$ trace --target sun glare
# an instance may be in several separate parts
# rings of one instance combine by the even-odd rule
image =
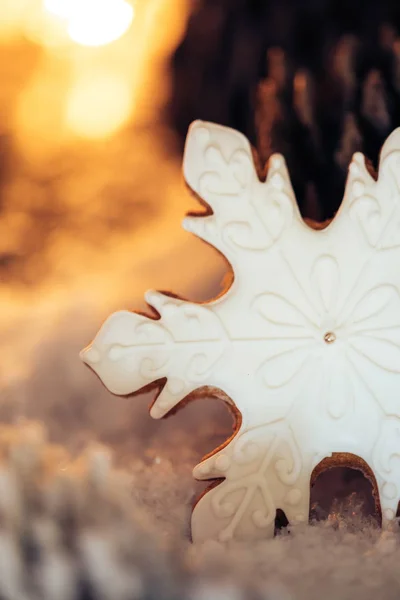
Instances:
[[[119,39],[130,27],[134,17],[134,10],[132,5],[125,0],[44,0],[44,7],[50,13],[66,21],[68,34],[72,41],[85,46],[103,46]]]

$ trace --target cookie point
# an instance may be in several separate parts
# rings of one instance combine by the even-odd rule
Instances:
[[[164,416],[165,412],[157,403],[153,405],[150,410],[150,415],[152,418],[157,420],[162,418]]]
[[[81,351],[79,355],[81,360],[85,363],[90,365],[93,364],[98,363],[100,360],[100,355],[99,351],[92,347],[90,347]]]
[[[211,469],[208,461],[207,461],[200,463],[194,467],[192,473],[195,479],[201,480],[206,479],[210,474]]]
[[[192,232],[191,220],[189,217],[185,217],[182,221],[182,227],[184,230],[188,232]]]
[[[150,290],[152,289],[148,290],[144,293],[144,295],[145,301],[150,304],[152,303],[152,300],[154,300],[155,293],[154,290]]]
[[[274,153],[270,158],[270,166],[274,169],[279,169],[284,166],[285,163],[284,158],[281,154],[277,153]]]
[[[357,163],[357,164],[361,164],[364,163],[364,155],[360,152],[355,152],[353,155],[352,160],[352,164]]]

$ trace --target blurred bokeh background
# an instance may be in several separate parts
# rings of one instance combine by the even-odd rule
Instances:
[[[331,219],[341,201],[348,163],[354,151],[362,150],[376,169],[380,147],[387,134],[400,123],[400,6],[398,1],[352,0],[194,0],[0,0],[0,419],[16,426],[25,418],[43,421],[51,436],[77,454],[88,440],[96,438],[115,449],[118,458],[139,468],[163,469],[184,482],[191,495],[190,471],[195,462],[229,436],[232,421],[226,411],[211,400],[192,405],[164,423],[152,423],[147,413],[149,397],[114,399],[78,361],[78,350],[88,343],[109,311],[119,308],[144,309],[143,292],[148,288],[164,289],[194,300],[207,300],[220,291],[228,270],[221,256],[181,229],[180,222],[186,211],[199,209],[183,184],[180,167],[184,140],[189,122],[199,118],[233,126],[247,135],[257,151],[255,158],[261,177],[270,153],[277,151],[285,155],[303,216],[315,220]],[[183,445],[187,449],[177,465],[176,457]]]
[[[202,118],[233,126],[244,132],[258,149],[263,163],[273,151],[280,151],[287,157],[298,200],[304,215],[318,219],[331,218],[340,203],[348,163],[353,151],[362,150],[375,167],[381,145],[388,133],[400,123],[400,42],[399,38],[400,6],[396,0],[356,0],[349,2],[338,0],[292,0],[210,1],[196,2],[183,39],[173,56],[172,91],[170,110],[172,121],[183,138],[192,118]]]
[[[231,420],[227,412],[210,400],[161,425],[148,416],[149,396],[114,399],[78,358],[79,350],[90,341],[104,318],[116,308],[146,309],[142,293],[148,288],[168,289],[199,301],[212,297],[225,277],[226,265],[219,255],[182,230],[180,223],[186,211],[198,206],[186,190],[181,175],[181,138],[169,112],[173,83],[172,56],[185,34],[191,7],[187,0],[8,0],[0,3],[0,69],[1,73],[0,112],[0,334],[2,359],[0,366],[0,421],[19,429],[27,420],[42,423],[51,440],[64,445],[74,460],[92,440],[102,442],[115,452],[115,460],[133,472],[141,472],[139,490],[170,515],[186,513],[181,523],[187,533],[193,485],[190,471],[201,455],[217,446],[229,433]],[[171,487],[164,488],[164,509],[160,497],[152,497],[168,473]],[[179,448],[180,461],[172,467]],[[182,493],[179,503],[174,495]]]
[[[71,240],[81,262],[90,259],[115,235],[118,241],[155,218],[171,204],[167,182],[175,177],[162,172],[169,158],[178,162],[188,126],[197,117],[235,127],[247,135],[259,153],[261,170],[272,151],[286,154],[300,207],[306,217],[322,220],[332,217],[340,202],[349,158],[354,151],[363,150],[375,167],[382,140],[400,122],[400,70],[399,5],[393,0],[344,2],[329,0],[200,1],[88,0],[3,0],[0,9],[1,70],[2,86],[0,101],[1,161],[0,178],[2,211],[0,265],[2,279],[25,285],[35,284],[49,274],[49,260],[62,279],[80,271],[71,255]],[[167,192],[159,193],[161,179]]]
[[[258,151],[260,172],[272,151],[286,155],[302,215],[318,220],[330,219],[340,204],[348,162],[353,152],[361,149],[376,167],[380,146],[389,132],[400,123],[400,9],[397,1],[355,0],[350,4],[336,0],[176,0],[168,2],[157,0],[2,0],[0,7],[1,78],[0,109],[0,280],[24,287],[36,286],[50,275],[62,284],[83,275],[85,280],[97,259],[114,262],[112,250],[124,240],[136,240],[143,227],[155,225],[161,215],[178,205],[181,212],[191,208],[180,184],[177,171],[187,127],[197,117],[232,126],[246,134]]]

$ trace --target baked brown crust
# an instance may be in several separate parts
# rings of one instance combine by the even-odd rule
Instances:
[[[350,453],[332,453],[332,456],[324,459],[315,467],[311,475],[310,484],[311,489],[320,475],[328,470],[339,467],[352,469],[360,471],[363,475],[372,485],[372,492],[375,503],[375,509],[380,521],[382,520],[382,514],[377,483],[372,470],[366,462],[358,456]]]

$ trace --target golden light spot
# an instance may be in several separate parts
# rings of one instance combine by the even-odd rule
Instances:
[[[127,0],[44,0],[44,6],[47,11],[65,21],[67,31],[71,40],[81,45],[88,46],[102,46],[110,43],[120,38],[130,27],[134,17],[134,8]]]
[[[101,73],[83,77],[72,87],[67,100],[66,115],[66,123],[69,129],[78,136],[94,139],[108,137],[117,131],[126,123],[130,116],[132,107],[132,94],[130,86],[121,75],[109,73]]]

